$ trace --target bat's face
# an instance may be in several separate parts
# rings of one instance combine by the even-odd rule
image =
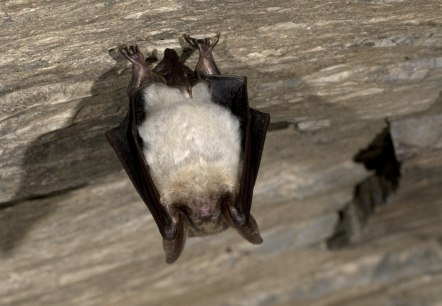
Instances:
[[[229,226],[222,212],[222,208],[225,203],[225,196],[208,196],[206,197],[200,197],[192,200],[184,204],[176,205],[179,210],[181,210],[189,222],[189,236],[198,236],[212,234],[220,232],[224,230]]]

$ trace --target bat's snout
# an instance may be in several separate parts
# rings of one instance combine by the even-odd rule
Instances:
[[[198,215],[199,219],[201,219],[203,221],[208,221],[212,220],[215,215],[215,211],[212,208],[208,207],[203,207],[199,209],[198,209],[196,214]]]

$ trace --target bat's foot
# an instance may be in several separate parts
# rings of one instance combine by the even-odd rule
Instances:
[[[213,41],[212,42],[210,38],[196,39],[186,34],[183,35],[183,37],[187,43],[195,49],[199,49],[200,51],[207,50],[211,50],[215,47],[219,40],[220,36],[220,32],[217,32],[217,33]]]
[[[220,75],[221,73],[216,64],[213,58],[212,51],[218,42],[220,37],[220,33],[219,31],[213,40],[209,38],[197,39],[193,38],[186,34],[183,35],[184,40],[193,48],[199,50],[199,60],[196,67],[196,71],[200,76],[215,75]]]
[[[145,60],[144,56],[140,51],[137,45],[131,45],[129,46],[120,47],[119,49],[120,53],[135,66],[137,66],[137,68],[144,68],[145,66]]]
[[[132,45],[128,46],[123,46],[119,48],[120,53],[128,60],[132,63],[132,78],[128,88],[128,92],[129,96],[139,88],[156,81],[165,83],[162,77],[152,72],[152,70],[148,68],[147,64],[145,62],[145,57],[140,51],[137,45]]]

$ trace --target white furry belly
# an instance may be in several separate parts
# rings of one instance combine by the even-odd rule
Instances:
[[[152,85],[146,89],[146,96],[150,98],[147,108],[148,115],[145,121],[138,129],[145,146],[144,153],[146,160],[150,167],[152,176],[159,190],[160,194],[164,194],[176,180],[183,180],[182,176],[191,183],[203,186],[206,181],[215,178],[229,181],[228,185],[233,189],[237,179],[240,153],[240,144],[239,121],[227,109],[212,102],[206,85],[200,83],[193,88],[193,100],[177,89],[167,88],[162,85]],[[152,96],[162,97],[155,101]],[[160,90],[166,90],[166,94],[157,91]],[[168,101],[162,101],[165,96]]]

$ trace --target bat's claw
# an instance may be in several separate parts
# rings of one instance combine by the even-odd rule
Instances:
[[[179,220],[175,223],[176,229],[175,235],[171,239],[167,239],[163,237],[163,247],[166,257],[166,263],[170,264],[176,261],[182,252],[184,248],[187,236],[188,226],[186,218],[183,214],[179,214]]]
[[[137,45],[131,45],[129,46],[120,46],[119,49],[120,53],[134,65],[140,66],[144,66],[145,62],[144,56],[140,51]]]
[[[263,240],[260,234],[258,226],[255,220],[252,215],[250,215],[249,220],[249,222],[243,227],[239,229],[238,230],[239,233],[247,240],[253,244],[260,244],[264,241]]]
[[[219,32],[218,31],[215,37],[215,39],[211,44],[211,48],[213,49],[215,47],[218,42],[220,38],[221,33]]]
[[[220,75],[221,73],[216,64],[213,58],[212,51],[218,42],[220,37],[220,32],[218,32],[212,42],[210,38],[197,39],[193,38],[186,34],[183,35],[184,40],[193,48],[199,50],[200,57],[195,70],[199,76]]]
[[[248,241],[254,244],[262,244],[263,240],[260,234],[258,226],[255,219],[250,214],[248,220],[245,215],[241,213],[230,203],[226,207],[227,209],[223,212],[226,217],[230,222],[231,226],[236,229],[239,234]]]
[[[184,40],[191,46],[195,49],[204,50],[210,49],[211,50],[215,47],[219,40],[220,36],[220,32],[217,32],[216,36],[214,38],[212,42],[210,38],[197,39],[190,36],[186,34],[183,35]]]

